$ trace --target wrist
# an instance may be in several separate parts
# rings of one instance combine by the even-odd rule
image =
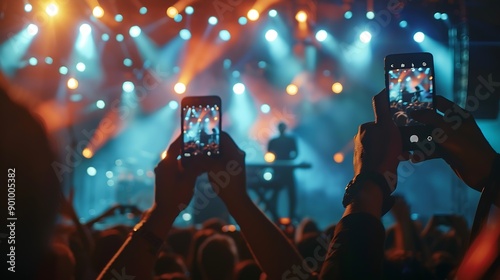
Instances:
[[[361,204],[366,205],[370,205],[370,208],[378,208],[383,215],[388,212],[394,203],[394,198],[390,195],[393,190],[390,186],[385,177],[379,173],[375,172],[363,172],[356,175],[353,180],[351,180],[345,189],[345,192],[342,203],[345,208],[352,203],[359,205]]]

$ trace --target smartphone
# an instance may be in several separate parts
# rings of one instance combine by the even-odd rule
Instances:
[[[419,146],[432,141],[432,127],[420,123],[411,118],[411,111],[432,109],[434,110],[435,84],[434,67],[433,58],[432,53],[422,52],[420,53],[413,53],[391,54],[385,57],[385,83],[389,98],[389,103],[392,117],[396,125],[398,126],[401,133],[403,144],[403,149],[408,151],[417,150]]]
[[[181,100],[181,111],[182,147],[182,158],[191,158],[201,156],[214,157],[220,155],[221,110],[221,100],[219,96],[201,96],[197,97],[186,97]]]

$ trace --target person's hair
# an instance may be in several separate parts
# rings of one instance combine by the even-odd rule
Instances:
[[[203,242],[199,249],[198,258],[198,264],[200,268],[203,279],[210,280],[220,280],[231,279],[232,277],[235,266],[238,260],[238,255],[235,243],[230,237],[219,234],[215,234]]]
[[[304,218],[299,224],[296,229],[295,232],[295,243],[299,242],[303,239],[306,234],[311,233],[319,233],[320,231],[317,225],[313,220],[308,218]]]
[[[190,278],[193,280],[201,280],[202,277],[199,265],[197,261],[199,252],[199,249],[205,240],[216,233],[213,229],[203,229],[196,232],[193,236],[193,241],[191,242],[191,246],[188,259],[188,265],[190,273]]]
[[[238,263],[235,268],[234,273],[233,279],[236,280],[259,280],[262,273],[262,271],[255,261],[251,260],[246,260]]]
[[[185,262],[187,260],[189,252],[193,238],[193,229],[175,229],[170,232],[167,238],[167,243],[172,251],[172,252],[181,256]]]
[[[180,256],[174,253],[168,253],[162,252],[157,259],[155,263],[154,270],[154,276],[160,276],[166,274],[181,274],[186,275],[187,271],[185,264]]]

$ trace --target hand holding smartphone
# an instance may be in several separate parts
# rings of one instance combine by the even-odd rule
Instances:
[[[403,149],[408,151],[417,150],[419,146],[432,141],[432,128],[416,121],[411,118],[411,111],[434,109],[435,83],[433,56],[429,53],[416,53],[392,54],[385,57],[385,83],[389,98],[389,104],[393,120],[400,130],[403,142]]]
[[[220,155],[221,110],[221,99],[217,96],[201,96],[197,97],[186,97],[181,100],[181,113],[182,145],[182,157],[186,159],[201,156],[214,157]]]

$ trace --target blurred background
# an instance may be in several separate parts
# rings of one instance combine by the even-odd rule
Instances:
[[[425,51],[434,54],[436,92],[467,108],[475,115],[484,134],[496,150],[500,151],[498,110],[500,77],[499,70],[500,32],[499,4],[494,1],[427,0],[417,1],[395,0],[380,1],[366,0],[268,0],[153,1],[139,0],[21,0],[0,3],[0,69],[15,87],[11,97],[31,109],[45,125],[59,159],[53,165],[67,194],[73,193],[73,203],[82,223],[91,220],[114,204],[135,205],[143,210],[149,208],[153,200],[154,169],[171,141],[180,134],[180,101],[184,96],[219,95],[222,99],[222,129],[230,133],[247,155],[247,163],[266,165],[265,155],[268,141],[278,134],[277,126],[280,121],[287,123],[289,133],[298,140],[298,156],[294,162],[311,164],[310,168],[295,170],[298,200],[297,211],[299,217],[313,217],[322,227],[335,222],[342,216],[341,201],[345,186],[352,177],[352,140],[359,124],[373,120],[371,98],[384,87],[383,59],[387,54]],[[464,215],[471,223],[479,195],[461,183],[443,160],[433,160],[416,165],[402,164],[397,192],[405,195],[415,219],[426,220],[434,213],[454,213]],[[178,218],[176,225],[184,226],[203,221],[191,205]],[[286,216],[288,199],[283,191],[278,204],[279,216]],[[263,182],[272,180],[272,169],[251,175]],[[204,207],[203,215],[216,216],[222,212],[217,205]]]

